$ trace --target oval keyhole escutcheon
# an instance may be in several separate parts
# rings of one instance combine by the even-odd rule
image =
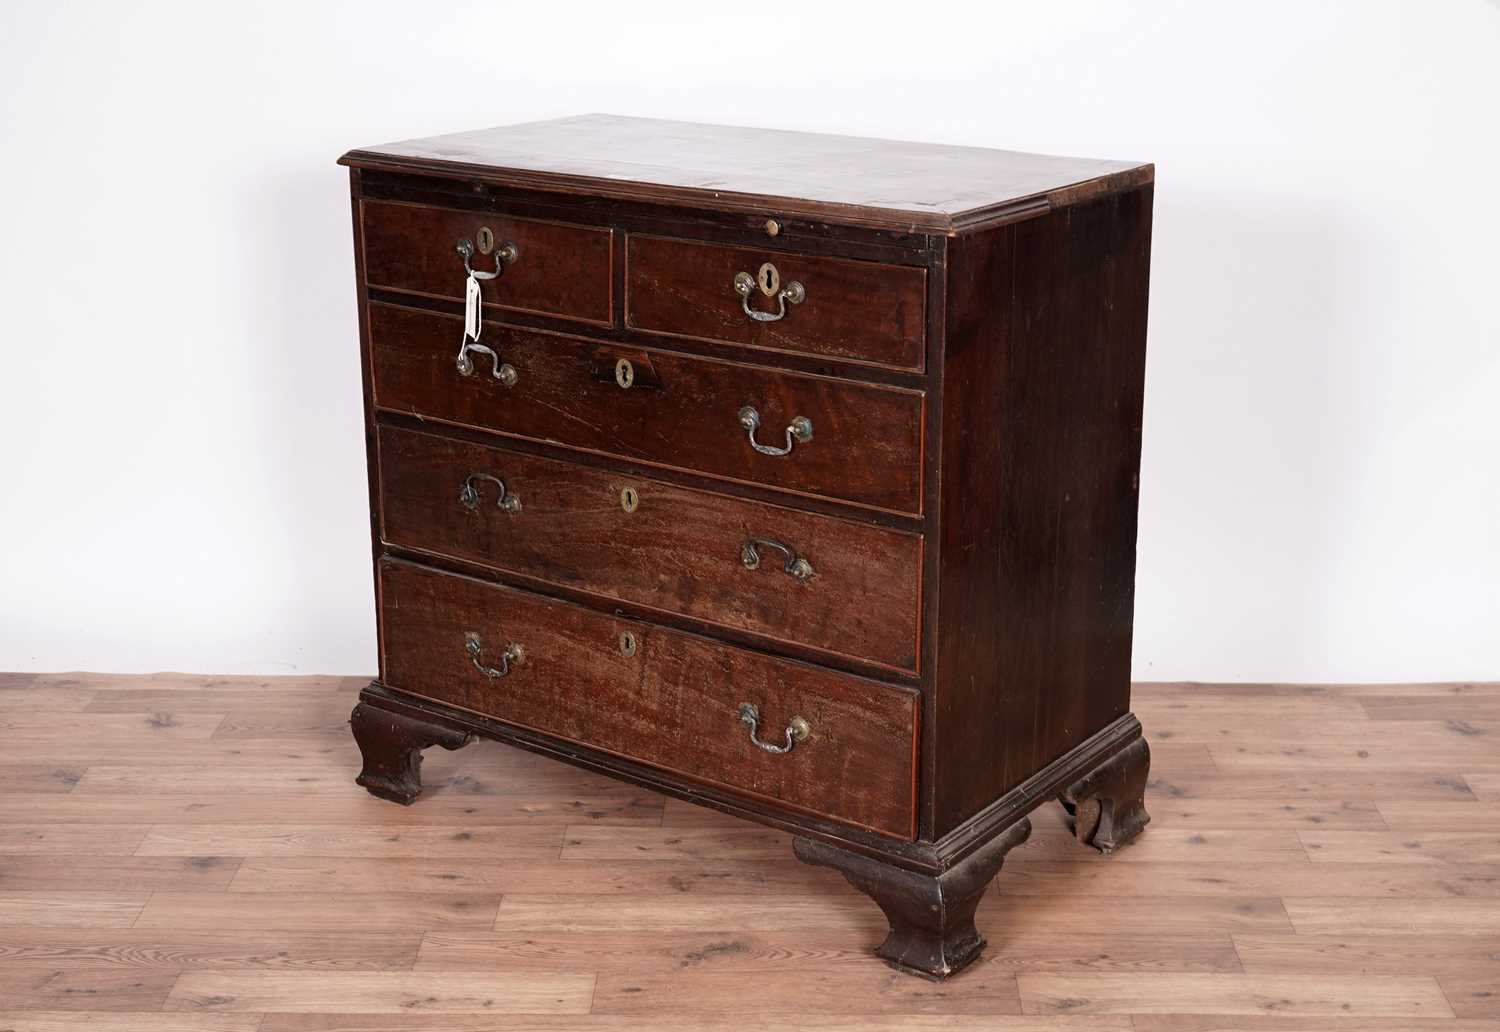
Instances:
[[[632,513],[636,511],[639,503],[639,497],[635,488],[627,487],[620,492],[620,500],[622,508],[626,513]]]
[[[482,226],[477,232],[476,237],[478,249],[481,253],[488,255],[493,252],[495,240],[494,234],[491,228],[487,226]]]
[[[760,290],[766,297],[774,297],[780,289],[780,278],[778,270],[772,263],[767,262],[760,267],[757,274],[757,282]]]
[[[637,650],[637,640],[634,634],[628,631],[620,632],[619,639],[619,649],[623,656],[630,657],[634,656]]]
[[[633,365],[628,359],[622,358],[617,361],[615,368],[615,378],[618,386],[624,389],[630,389],[634,382],[634,370]]]

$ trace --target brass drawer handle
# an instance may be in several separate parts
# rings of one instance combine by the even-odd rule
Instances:
[[[741,296],[743,311],[752,319],[759,322],[779,321],[785,317],[788,303],[795,305],[802,303],[806,297],[806,290],[799,281],[791,281],[781,288],[778,271],[770,262],[761,266],[758,277],[742,271],[735,275],[732,282],[734,291]],[[779,309],[773,313],[750,308],[750,298],[758,286],[764,296],[776,298]]]
[[[505,242],[494,250],[496,262],[495,270],[486,272],[474,269],[470,263],[475,251],[474,243],[466,237],[457,241],[456,252],[461,256],[466,274],[480,281],[496,279],[503,273],[506,265],[515,263],[519,257],[518,247],[512,242]],[[481,235],[488,231],[481,229]]]
[[[495,484],[498,489],[497,506],[508,513],[514,514],[521,511],[522,505],[519,496],[509,491],[503,480],[492,475],[481,473],[473,473],[467,477],[460,494],[460,500],[463,505],[471,510],[476,510],[480,502],[480,494],[474,481],[486,480]]]
[[[797,742],[807,739],[810,734],[810,725],[800,716],[793,716],[785,732],[785,744],[780,746],[760,740],[757,735],[760,718],[759,710],[754,704],[746,702],[741,704],[738,710],[740,721],[749,727],[751,742],[758,748],[769,753],[778,754],[790,753]]]
[[[468,376],[474,372],[474,364],[470,354],[475,352],[487,355],[492,359],[492,376],[507,387],[513,387],[518,380],[518,374],[511,364],[501,362],[496,352],[490,348],[480,344],[466,333],[456,360],[456,368],[461,375]]]
[[[782,448],[760,444],[754,436],[761,424],[761,418],[757,410],[751,406],[745,406],[738,411],[738,420],[742,428],[746,430],[750,443],[756,452],[772,456],[785,456],[791,454],[796,444],[810,442],[813,437],[813,427],[811,421],[803,416],[796,416],[786,428],[786,446]]]
[[[496,250],[496,268],[489,273],[472,269],[471,261],[475,245],[465,237],[458,242],[456,250],[461,257],[467,274],[465,330],[455,362],[458,372],[465,377],[472,375],[475,369],[471,353],[488,354],[492,363],[492,376],[507,387],[513,387],[519,378],[513,366],[502,362],[494,350],[479,343],[482,304],[478,280],[494,280],[504,271],[505,265],[518,259],[518,250],[513,243],[505,243]],[[492,235],[487,227],[481,227],[481,248],[487,239],[492,243]]]
[[[755,570],[760,566],[760,548],[769,548],[781,552],[784,558],[783,571],[801,583],[807,583],[813,576],[815,571],[808,560],[800,556],[789,546],[775,539],[757,538],[748,538],[743,544],[741,550],[741,560],[746,569]]]
[[[519,665],[523,662],[524,654],[522,647],[516,643],[509,643],[501,656],[499,668],[487,666],[481,661],[482,645],[478,633],[468,631],[465,635],[465,649],[469,656],[474,667],[487,677],[494,679],[508,675],[512,664]]]

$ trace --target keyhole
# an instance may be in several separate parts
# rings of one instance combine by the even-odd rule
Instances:
[[[478,248],[480,252],[487,255],[492,252],[494,245],[494,234],[490,227],[484,226],[479,229],[477,233],[477,240]]]
[[[634,375],[633,366],[629,360],[623,358],[618,360],[615,369],[615,376],[618,386],[624,389],[632,388]]]
[[[637,648],[637,640],[633,633],[626,631],[619,634],[619,647],[622,654],[627,657],[633,656],[636,652]]]
[[[620,492],[620,499],[623,510],[628,513],[632,513],[636,511],[639,501],[637,492],[634,488],[626,487]]]
[[[779,272],[773,264],[768,262],[762,265],[758,271],[758,284],[763,294],[769,297],[775,296],[779,287]]]

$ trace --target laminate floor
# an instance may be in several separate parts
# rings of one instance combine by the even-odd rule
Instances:
[[[426,755],[426,795],[409,809],[372,799],[351,782],[360,764],[346,725],[360,679],[0,674],[0,1032],[479,1032],[483,1030],[971,1030],[1183,1032],[1500,1032],[1500,684],[1339,686],[1140,684],[1135,704],[1153,748],[1149,828],[1136,843],[1106,859],[1073,844],[1059,806],[1038,811],[1032,841],[1011,855],[977,918],[991,945],[978,965],[944,985],[893,973],[868,954],[884,932],[879,911],[833,872],[796,863],[787,837],[490,742]]]

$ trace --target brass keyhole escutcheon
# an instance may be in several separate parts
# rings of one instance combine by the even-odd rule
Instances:
[[[476,235],[478,250],[484,254],[491,254],[494,248],[495,239],[494,234],[491,228],[487,226],[483,226],[478,231]]]
[[[623,656],[630,657],[636,654],[637,648],[637,640],[635,636],[632,632],[626,631],[619,634],[619,649]]]
[[[637,490],[631,487],[625,487],[620,493],[620,500],[622,508],[626,513],[632,513],[636,511],[639,501]]]
[[[772,263],[767,262],[760,267],[757,274],[757,282],[760,290],[766,297],[774,297],[780,288],[780,278],[778,270]]]
[[[634,373],[633,364],[627,359],[622,358],[617,361],[615,368],[615,378],[618,385],[625,390],[632,387],[634,380]]]

